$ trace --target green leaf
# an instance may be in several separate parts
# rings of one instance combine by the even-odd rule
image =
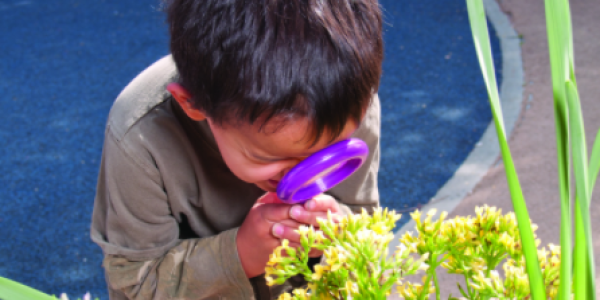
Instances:
[[[581,234],[576,234],[575,242],[577,250],[575,254],[575,270],[584,274],[578,274],[574,283],[575,293],[575,299],[596,299],[595,290],[595,269],[593,251],[593,244],[591,232],[591,224],[589,208],[591,197],[588,170],[587,155],[585,133],[579,98],[576,86],[574,82],[569,80],[566,84],[567,97],[569,109],[569,125],[572,137],[573,163],[574,167],[576,190],[577,195],[576,200],[576,206],[580,211],[575,221],[580,223]]]
[[[457,287],[458,287],[460,293],[466,298],[468,298],[468,296],[465,292],[462,287],[459,283],[457,283]]]
[[[589,172],[590,197],[597,179],[598,174],[600,171],[600,130],[598,130],[594,143],[591,154]]]
[[[481,0],[467,0],[468,13],[477,54],[488,93],[503,160],[505,165],[505,170],[514,210],[516,215],[524,253],[526,260],[526,267],[530,282],[530,286],[533,300],[537,300],[546,299],[545,288],[538,260],[536,247],[530,220],[529,216],[518,178],[507,141],[506,135],[495,74],[484,8]]]
[[[579,241],[585,241],[585,227],[583,223],[583,219],[581,216],[581,203],[577,198],[575,205],[575,244],[573,252],[574,252],[573,275],[573,292],[575,296],[575,299],[585,299],[586,289],[588,279],[586,275],[587,253],[587,248],[581,243],[576,242]]]
[[[548,39],[553,91],[555,118],[559,191],[561,203],[561,216],[560,243],[562,251],[560,281],[558,299],[565,300],[570,300],[572,275],[572,263],[571,205],[572,201],[571,196],[570,177],[571,179],[569,123],[568,108],[566,99],[565,82],[569,75],[567,71],[568,54],[572,52],[572,44],[569,43],[570,25],[567,27],[563,25],[568,19],[568,2],[561,0],[545,0],[547,34]]]
[[[595,299],[595,275],[589,208],[593,186],[600,167],[600,145],[594,145],[589,166],[587,160],[585,133],[582,114],[576,85],[572,31],[569,2],[565,0],[546,0],[545,4],[553,88],[557,134],[557,145],[560,189],[561,199],[561,268],[559,294],[559,299],[565,300],[570,299],[570,287],[572,278],[575,295],[575,299]],[[571,149],[576,190],[575,210],[575,246],[574,265],[570,264],[572,260],[571,249],[571,226],[570,175],[569,153]],[[574,272],[571,278],[571,266]]]
[[[5,300],[58,300],[54,297],[32,288],[8,279],[6,278],[0,277],[0,299]]]

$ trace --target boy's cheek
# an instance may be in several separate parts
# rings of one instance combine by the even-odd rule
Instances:
[[[253,183],[262,183],[269,184],[269,181],[273,179],[278,177],[276,176],[281,172],[279,169],[271,167],[258,167],[260,168],[252,167],[242,167],[237,170],[237,172],[234,171],[234,173],[237,177],[246,182]],[[279,181],[274,181],[275,185]]]
[[[277,163],[272,164],[255,166],[251,166],[247,169],[247,173],[257,181],[265,181],[272,180],[279,181],[281,173],[283,172],[283,168]]]

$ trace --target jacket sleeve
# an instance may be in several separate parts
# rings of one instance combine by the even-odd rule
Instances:
[[[254,290],[250,281],[245,275],[238,256],[236,242],[237,227],[213,236],[184,240],[179,238],[179,226],[177,220],[171,214],[167,194],[163,187],[160,171],[144,155],[132,156],[107,130],[92,220],[91,236],[93,241],[102,247],[105,256],[103,264],[112,299],[114,295],[121,295],[113,298],[142,299],[209,299],[223,297],[230,299],[251,299],[254,295]]]
[[[358,128],[353,135],[353,137],[359,138],[366,142],[370,150],[367,159],[359,169],[347,179],[327,192],[339,201],[342,205],[342,209],[347,213],[359,213],[364,208],[370,212],[375,208],[379,206],[379,197],[377,177],[379,168],[380,152],[380,138],[381,114],[379,96],[375,94],[363,120]]]

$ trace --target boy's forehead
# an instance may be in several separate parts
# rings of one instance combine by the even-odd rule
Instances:
[[[370,98],[366,102],[368,104],[363,107],[358,120],[354,117],[349,115],[345,124],[334,124],[336,122],[325,122],[321,125],[317,125],[313,118],[311,118],[304,96],[297,95],[293,109],[283,112],[273,114],[272,110],[264,110],[258,117],[254,118],[244,114],[235,109],[226,114],[221,124],[230,128],[234,128],[247,134],[256,135],[263,138],[271,138],[274,136],[283,135],[288,137],[289,142],[296,144],[308,144],[312,146],[318,144],[324,139],[327,143],[337,140],[341,136],[343,136],[348,127],[354,127],[353,131],[357,129],[365,117],[371,103]],[[340,125],[344,128],[338,128]]]
[[[287,142],[297,144],[307,144],[312,142],[316,136],[316,130],[313,121],[307,117],[293,116],[275,116],[267,120],[263,118],[251,123],[247,121],[240,121],[236,127],[241,131],[258,139],[273,139],[284,140]]]
[[[356,129],[358,124],[350,119],[340,134],[336,136],[331,136],[331,131],[326,127],[317,139],[317,132],[313,122],[307,117],[295,117],[291,118],[283,117],[274,117],[267,121],[250,123],[248,122],[241,122],[236,126],[236,130],[247,140],[260,147],[265,149],[294,148],[298,150],[304,150],[309,152],[320,149],[334,142],[351,135]]]

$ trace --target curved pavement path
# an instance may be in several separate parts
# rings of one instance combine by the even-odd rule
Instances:
[[[560,202],[558,194],[554,115],[544,7],[544,1],[498,0],[499,11],[510,19],[511,24],[521,38],[521,58],[503,52],[504,59],[522,60],[523,72],[522,88],[512,87],[521,91],[519,113],[509,142],[531,219],[540,228],[535,232],[544,245],[551,243],[559,244],[560,216]],[[598,80],[600,73],[600,30],[600,6],[597,1],[587,0],[570,0],[573,26],[576,74],[583,112],[589,150],[600,127],[600,87]],[[460,215],[474,215],[474,207],[486,204],[501,208],[504,212],[513,210],[505,177],[504,167],[499,157],[495,155],[496,160],[472,190],[459,183],[451,187],[463,192],[460,197],[451,203],[436,204],[432,203],[429,207],[436,207],[450,211],[449,218]],[[590,209],[594,242],[596,277],[596,287],[600,286],[600,259],[600,234],[600,195],[597,190],[600,186],[597,182]],[[451,293],[455,296],[461,295],[454,284],[462,279],[453,275],[441,275],[440,280],[443,300]],[[488,17],[492,18],[488,9],[497,3],[487,0]],[[500,28],[508,25],[496,23],[498,33],[508,28]],[[399,233],[411,229],[411,224],[407,224]],[[505,72],[505,84],[509,79],[509,73]],[[502,39],[503,45],[511,40]],[[600,297],[599,289],[596,297]],[[396,295],[389,299],[397,299]]]

